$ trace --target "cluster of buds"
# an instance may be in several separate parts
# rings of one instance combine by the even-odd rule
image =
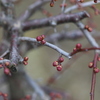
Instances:
[[[56,61],[54,61],[52,65],[55,67],[56,67],[57,70],[60,71],[62,70],[62,65],[61,64],[64,60],[64,58],[62,57],[58,57],[60,58]]]
[[[53,7],[54,6],[54,2],[58,0],[51,0],[50,5],[50,7]]]
[[[27,65],[28,64],[28,60],[29,58],[28,57],[24,57],[23,62],[24,65]]]
[[[27,95],[23,98],[19,100],[32,100],[32,99],[31,95]]]
[[[0,92],[0,96],[4,97],[3,98],[3,100],[8,100],[8,94]]]
[[[62,97],[60,93],[56,93],[52,92],[53,93],[50,93],[51,100],[62,99]]]
[[[47,42],[44,40],[45,36],[43,35],[39,36],[37,36],[36,39],[38,41],[42,44],[45,44]]]
[[[90,32],[92,32],[93,29],[87,25],[85,25],[84,29],[86,29]]]
[[[73,49],[73,53],[74,52],[81,50],[82,46],[79,42],[77,45],[76,43],[76,47]]]
[[[100,72],[100,69],[97,67],[96,67],[93,69],[95,73],[96,73]],[[94,62],[90,62],[88,66],[89,68],[93,68],[94,64]],[[100,61],[100,57],[97,57],[97,61]]]

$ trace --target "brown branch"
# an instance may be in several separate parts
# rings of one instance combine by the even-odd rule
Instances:
[[[77,13],[69,14],[65,15],[67,14],[62,14],[55,16],[47,18],[42,19],[30,20],[22,23],[22,30],[25,31],[33,29],[40,28],[44,27],[53,26],[53,23],[51,22],[55,22],[56,24],[57,25],[65,23],[74,22],[76,22],[83,19],[87,17],[89,17],[88,13],[84,11]]]
[[[70,55],[71,56],[75,55],[76,53],[83,52],[87,52],[91,50],[100,50],[100,48],[94,47],[90,47],[92,48],[84,48],[71,52]]]
[[[94,95],[95,90],[96,78],[96,73],[94,71],[95,68],[97,68],[97,58],[99,55],[97,52],[94,57],[93,66],[92,78],[91,87],[90,96],[90,100],[94,100],[94,96],[95,94]]]

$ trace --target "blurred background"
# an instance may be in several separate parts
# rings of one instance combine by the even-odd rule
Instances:
[[[59,89],[64,91],[68,93],[73,99],[74,100],[89,100],[90,96],[89,96],[91,85],[92,71],[93,70],[88,68],[88,64],[93,60],[94,55],[94,51],[90,51],[86,53],[79,53],[77,54],[71,59],[70,60],[64,57],[64,61],[62,64],[64,68],[68,66],[69,62],[71,66],[68,69],[64,70],[63,68],[64,72],[60,74],[59,73],[61,72],[57,72],[57,71],[52,65],[53,61],[57,60],[59,56],[59,53],[55,51],[50,48],[43,46],[30,51],[29,51],[27,55],[29,58],[28,64],[25,68],[28,74],[41,85],[45,86],[50,77],[56,74],[59,76],[55,81],[55,82],[50,85],[50,87]],[[73,49],[77,43],[81,43],[83,48],[86,47],[91,47],[86,38],[82,37],[84,38],[82,38],[75,40],[67,40],[67,39],[63,41],[56,41],[55,44],[56,45],[62,49],[68,52],[72,52]],[[47,27],[45,28],[36,29],[29,31],[25,32],[25,36],[36,38],[35,37],[42,34],[46,34],[50,35],[50,34],[54,33],[54,29],[51,27]],[[17,4],[15,5],[16,9],[15,8],[17,17],[21,15],[28,7],[31,4],[37,1],[38,0],[22,0]],[[54,7],[50,7],[48,2],[45,6],[42,7],[45,9],[51,13],[52,13],[53,16],[57,15],[61,13],[61,9],[59,6],[63,1],[64,0],[59,0],[55,3]],[[66,31],[76,30],[80,30],[72,23],[66,23],[68,24],[58,25],[56,28],[58,33],[65,29],[65,25],[66,27]],[[99,22],[100,24],[100,16],[95,16],[94,11],[88,7],[87,8],[86,7],[87,11],[88,12],[93,15],[92,22],[96,24],[96,28],[93,29],[99,31],[100,31]],[[100,73],[97,74],[97,79],[95,93],[95,100],[99,100],[100,94]],[[33,19],[46,18],[46,16],[39,11],[38,11],[29,19]],[[84,19],[82,22],[85,24],[87,24],[87,19]],[[96,32],[94,36],[99,36],[99,32]],[[74,12],[78,12],[82,10],[74,10],[76,11],[71,11]],[[100,9],[100,4],[99,5],[98,3],[97,8]],[[100,42],[98,38],[97,41],[99,45],[100,43]],[[98,61],[98,66],[99,68],[100,64]],[[68,6],[69,7],[72,5],[68,4]],[[69,0],[68,1],[69,4]]]

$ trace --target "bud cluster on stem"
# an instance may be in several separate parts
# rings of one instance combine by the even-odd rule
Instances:
[[[47,42],[44,40],[45,36],[46,35],[40,35],[42,36],[37,36],[36,39],[38,41],[42,44],[45,44]]]
[[[94,61],[90,62],[88,66],[89,68],[93,68],[94,73],[96,73],[100,72],[100,69],[98,67],[94,67]],[[100,61],[100,57],[98,55],[97,60],[95,57],[97,63],[98,60],[99,61]]]
[[[76,52],[80,51],[82,47],[83,46],[79,43],[77,44],[76,45],[74,49],[73,48],[73,53]]]
[[[64,60],[64,58],[63,57],[59,57],[57,61],[54,61],[52,65],[55,67],[56,67],[57,70],[60,71],[62,70],[62,65],[61,64]]]

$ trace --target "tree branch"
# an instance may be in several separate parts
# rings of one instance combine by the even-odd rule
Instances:
[[[76,24],[80,29],[83,33],[84,35],[92,46],[95,47],[99,48],[99,45],[98,44],[89,32],[85,29],[84,30],[84,26],[81,22],[77,22]]]
[[[66,57],[70,59],[72,57],[70,56],[68,55],[70,54],[65,51],[61,49],[55,45],[54,45],[50,43],[46,42],[44,45],[49,47],[55,50]],[[19,41],[27,41],[35,43],[39,43],[35,38],[23,37],[19,37]]]
[[[82,12],[71,14],[66,15],[64,14],[60,14],[60,15],[47,18],[42,19],[30,20],[22,23],[22,30],[25,31],[33,29],[45,27],[52,26],[52,22],[55,22],[56,24],[57,25],[70,22],[76,22],[83,19],[90,16],[89,15],[87,12],[83,11]]]

